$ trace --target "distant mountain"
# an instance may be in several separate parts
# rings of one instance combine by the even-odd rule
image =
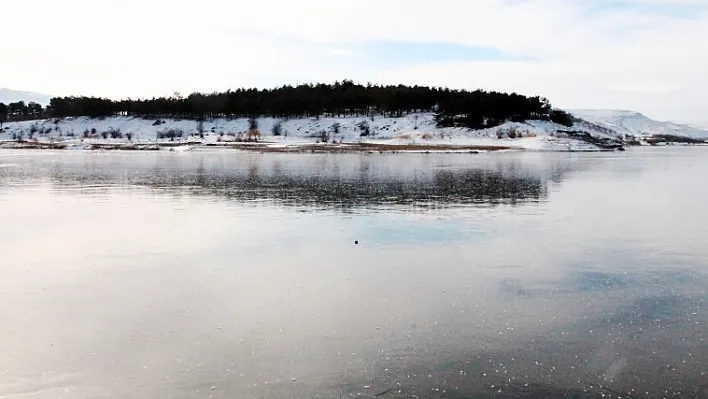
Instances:
[[[703,130],[707,130],[708,132],[708,121],[702,121],[704,122],[694,123],[690,124],[692,127]]]
[[[604,128],[610,129],[621,135],[641,136],[662,135],[671,135],[694,138],[708,138],[708,130],[694,126],[653,120],[642,114],[637,112],[624,110],[569,110],[570,114]]]
[[[48,105],[50,100],[52,96],[36,93],[31,92],[17,91],[4,88],[0,88],[0,103],[8,104],[13,102],[24,101],[25,103],[34,102],[38,103],[44,106]]]

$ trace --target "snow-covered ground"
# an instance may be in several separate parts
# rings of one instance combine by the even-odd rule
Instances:
[[[622,110],[571,110],[570,112],[575,116],[595,124],[614,131],[620,135],[627,135],[641,138],[642,137],[654,135],[673,135],[694,138],[703,138],[708,139],[708,131],[694,126],[678,124],[671,122],[664,122],[653,120],[638,112]]]
[[[294,145],[321,142],[324,134],[330,143],[370,143],[400,145],[500,146],[516,149],[539,150],[591,150],[597,147],[575,139],[564,138],[559,132],[569,128],[546,121],[509,122],[497,127],[481,130],[473,130],[461,128],[437,128],[433,113],[419,113],[396,118],[377,116],[372,119],[365,117],[277,119],[271,118],[258,118],[258,128],[261,134],[261,141],[279,145]],[[31,139],[43,142],[62,142],[79,145],[87,143],[120,143],[129,141],[127,136],[131,135],[131,142],[147,143],[170,142],[169,138],[157,138],[169,132],[181,132],[182,137],[174,140],[179,141],[199,142],[204,144],[232,142],[245,137],[248,130],[248,121],[244,119],[230,119],[222,118],[203,121],[204,138],[199,135],[199,123],[193,120],[164,119],[160,120],[129,117],[90,118],[82,117],[6,123],[0,135],[0,141],[13,140],[20,136],[25,140]],[[587,131],[597,137],[606,137],[605,132],[589,129],[585,126],[572,128]],[[273,128],[276,123],[281,123],[281,136],[273,136]],[[362,136],[364,125],[368,125],[369,136]],[[123,137],[112,139],[110,132]]]

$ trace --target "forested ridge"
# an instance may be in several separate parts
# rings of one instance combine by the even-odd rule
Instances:
[[[508,121],[549,120],[568,126],[572,124],[570,116],[564,112],[553,108],[547,99],[537,96],[530,97],[518,94],[479,90],[471,91],[436,87],[393,85],[358,85],[349,79],[331,84],[304,84],[296,86],[284,86],[273,89],[241,89],[210,93],[194,93],[185,97],[176,92],[173,96],[148,99],[128,99],[116,101],[105,98],[79,96],[52,98],[49,105],[45,107],[36,103],[17,102],[8,104],[0,104],[0,121],[16,121],[47,118],[131,116],[146,118],[176,118],[200,120],[220,117],[233,118],[275,117],[283,119],[326,116],[335,117],[360,116],[373,117],[378,116],[398,117],[415,112],[435,112],[438,127],[465,127],[475,129],[493,127]]]

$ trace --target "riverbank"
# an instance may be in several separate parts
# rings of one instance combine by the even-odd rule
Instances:
[[[621,145],[621,141],[592,127],[578,125],[572,129],[573,134],[566,132],[569,128],[549,121],[533,120],[522,122],[507,122],[491,128],[474,130],[460,127],[438,127],[433,113],[414,113],[400,117],[358,117],[277,119],[273,118],[258,118],[254,123],[258,127],[252,130],[246,118],[218,118],[201,121],[182,119],[150,119],[122,116],[102,118],[64,118],[6,123],[0,134],[0,148],[136,150],[154,150],[191,146],[204,146],[245,150],[284,152],[314,151],[320,152],[413,151],[489,151],[512,150],[555,151],[591,151]],[[587,134],[581,138],[572,136],[578,131]],[[591,136],[594,141],[583,140]]]
[[[272,118],[258,118],[255,122],[257,129],[249,129],[249,121],[242,118],[219,118],[201,121],[182,119],[150,119],[122,116],[102,118],[63,118],[5,123],[0,132],[0,148],[22,149],[155,151],[164,150],[185,151],[204,147],[244,151],[296,153],[301,152],[332,153],[351,152],[460,152],[505,151],[578,152],[623,150],[625,146],[704,145],[702,140],[668,134],[638,135],[620,135],[608,128],[579,119],[570,128],[547,121],[506,122],[496,127],[476,130],[458,127],[439,128],[432,113],[414,113],[400,117],[376,117],[304,118],[284,120]]]
[[[304,142],[289,144],[281,142],[271,142],[267,141],[251,142],[205,143],[199,142],[162,142],[150,143],[128,142],[52,142],[30,141],[0,141],[0,149],[57,150],[114,151],[166,151],[179,152],[203,149],[226,150],[271,153],[434,153],[469,153],[515,151],[579,152],[590,152],[613,151],[618,148],[609,149],[573,144],[558,145],[551,147],[542,146],[535,148],[527,146],[483,144],[416,144],[375,142],[353,143],[310,143]]]

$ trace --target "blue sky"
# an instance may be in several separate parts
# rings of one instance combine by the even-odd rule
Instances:
[[[640,111],[656,118],[690,122],[708,119],[708,50],[708,0],[481,0],[438,0],[434,3],[415,0],[299,0],[261,0],[254,2],[163,0],[108,0],[99,2],[87,0],[37,0],[33,2],[10,2],[4,8],[3,32],[23,32],[0,42],[0,87],[60,95],[81,94],[116,98],[167,95],[174,92],[211,91],[246,86],[266,87],[307,82],[330,82],[347,78],[360,82],[432,85],[458,88],[512,91],[548,97],[554,105],[565,108],[616,108]],[[127,26],[131,29],[105,29],[109,26]],[[25,22],[33,21],[31,30]]]

